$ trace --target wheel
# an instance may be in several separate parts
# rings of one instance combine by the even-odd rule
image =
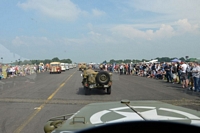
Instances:
[[[107,88],[107,94],[111,94],[111,86]]]
[[[102,85],[108,84],[108,83],[110,80],[110,76],[108,72],[104,71],[101,71],[97,74],[96,78],[96,82]]]
[[[51,75],[51,72],[50,73]]]

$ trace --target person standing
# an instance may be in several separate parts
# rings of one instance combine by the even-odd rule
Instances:
[[[196,89],[194,87],[194,77],[192,75],[192,70],[194,66],[195,65],[191,62],[190,61],[188,68],[187,73],[189,81],[189,83],[190,87],[187,89],[192,90]]]
[[[0,80],[3,78],[2,73],[2,67],[0,63]]]
[[[122,63],[120,66],[120,75],[124,74],[123,73],[123,68],[124,70]]]
[[[172,82],[172,78],[171,74],[172,76],[171,69],[171,68],[167,62],[166,65],[164,68],[166,72],[166,73],[167,82],[171,81],[169,82],[174,83]]]
[[[172,72],[173,82],[176,83],[177,81],[177,68],[175,64],[173,62],[172,67]]]
[[[195,90],[193,91],[200,92],[200,67],[196,61],[194,64],[194,66],[191,72],[192,72],[192,75],[194,79],[194,86]]]
[[[188,65],[187,67],[187,64],[184,62],[183,61],[181,67],[180,65],[181,71],[182,87],[184,88],[187,88],[188,86],[188,82],[187,69]]]

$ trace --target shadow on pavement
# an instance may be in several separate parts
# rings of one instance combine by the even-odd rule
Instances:
[[[92,90],[87,90],[87,95],[85,96],[90,95],[107,95],[106,90],[100,89],[90,89]],[[82,87],[81,86],[77,92],[78,95],[85,95],[85,89]]]

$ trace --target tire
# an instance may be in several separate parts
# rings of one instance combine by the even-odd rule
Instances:
[[[107,88],[107,94],[111,94],[111,86]]]
[[[108,84],[110,80],[110,76],[108,72],[104,71],[100,71],[97,75],[96,78],[96,82],[102,85]]]

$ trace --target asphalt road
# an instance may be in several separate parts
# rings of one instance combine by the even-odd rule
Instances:
[[[185,107],[197,110],[200,110],[200,93],[190,91],[186,89],[181,88],[181,85],[177,84],[166,83],[165,81],[152,79],[141,77],[136,76],[124,75],[113,74],[113,82],[111,95],[106,94],[104,90],[92,90],[90,95],[85,95],[81,82],[82,78],[80,75],[82,73],[75,68],[59,74],[50,74],[46,72],[23,77],[16,77],[4,80],[0,80],[0,133],[43,133],[43,128],[46,121],[52,117],[67,114],[74,113],[87,104],[94,102],[119,101],[123,99],[136,100],[156,100],[166,102],[171,104]]]

